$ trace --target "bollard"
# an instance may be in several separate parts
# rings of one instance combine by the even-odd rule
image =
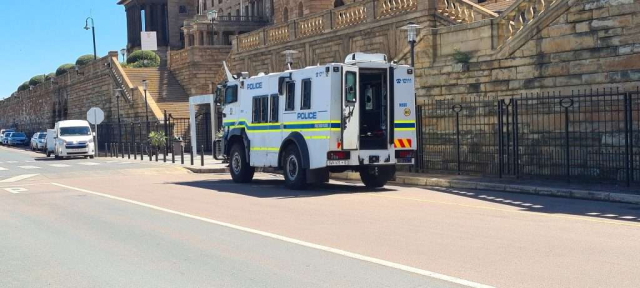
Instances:
[[[141,152],[140,159],[142,162],[144,159],[144,153],[143,144],[140,144],[141,149],[140,152]]]
[[[181,146],[181,164],[184,165],[184,147]]]
[[[123,142],[121,146],[122,150],[121,155],[122,160],[123,159],[125,158],[125,145]]]
[[[172,163],[175,164],[175,148],[174,150],[172,146],[172,155],[171,153],[172,159]]]
[[[200,155],[201,161],[201,166],[204,166],[204,147],[205,146],[201,145],[201,151]]]
[[[134,160],[137,160],[137,145],[134,141],[133,145],[134,149],[134,155],[133,153],[134,157]]]
[[[103,145],[105,146],[104,155],[105,158],[108,157],[108,144],[106,143]]]
[[[128,143],[127,159],[131,159],[131,143]]]
[[[114,147],[114,157],[117,158],[118,158],[119,152],[119,147],[118,143],[113,143]]]
[[[150,162],[153,161],[153,153],[151,145],[150,144],[147,148],[149,159]]]
[[[166,163],[167,161],[166,155],[168,151],[167,152],[167,148],[165,148],[163,152],[163,162]]]
[[[155,152],[155,162],[158,162],[158,160],[160,149],[159,151],[158,147],[156,147]]]
[[[194,163],[194,153],[193,149],[190,149],[190,163],[193,167]]]

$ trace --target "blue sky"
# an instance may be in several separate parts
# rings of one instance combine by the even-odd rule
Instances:
[[[98,57],[106,55],[108,51],[118,51],[126,46],[126,23],[124,7],[116,5],[116,0],[25,0],[9,1],[5,0],[0,5],[0,10],[3,14],[0,18],[0,53],[3,65],[0,69],[0,99],[10,96],[20,84],[34,76],[54,72],[61,64],[74,63],[79,56],[87,54],[93,54],[93,48],[91,32],[83,29],[87,17],[91,15],[95,21]]]

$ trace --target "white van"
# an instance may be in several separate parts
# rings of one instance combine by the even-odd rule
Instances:
[[[83,156],[86,158],[93,158],[95,154],[94,135],[92,132],[90,125],[86,120],[65,120],[56,122],[54,134],[54,149],[53,153],[56,159],[67,157],[79,156]]]

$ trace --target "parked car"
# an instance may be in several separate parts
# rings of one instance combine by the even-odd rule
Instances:
[[[11,132],[8,137],[7,144],[10,146],[17,146],[21,145],[25,146],[28,145],[29,141],[25,133],[21,132]]]
[[[4,135],[9,132],[13,132],[16,130],[12,129],[1,129],[0,132],[0,143],[1,145],[5,145],[5,144],[4,137],[5,139]]]
[[[30,143],[31,150],[36,151],[44,150],[46,143],[46,139],[47,133],[45,132],[36,132],[31,139],[31,145]]]
[[[8,131],[10,132],[5,132],[1,134],[0,143],[0,144],[4,145],[8,145],[8,139],[9,135],[13,133],[13,131]]]

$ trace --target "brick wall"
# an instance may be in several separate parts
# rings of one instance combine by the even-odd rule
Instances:
[[[231,48],[228,46],[193,46],[191,47],[177,51],[171,51],[169,54],[169,68],[185,90],[187,94],[191,96],[211,93],[210,85],[222,67],[222,63],[228,57]]]

